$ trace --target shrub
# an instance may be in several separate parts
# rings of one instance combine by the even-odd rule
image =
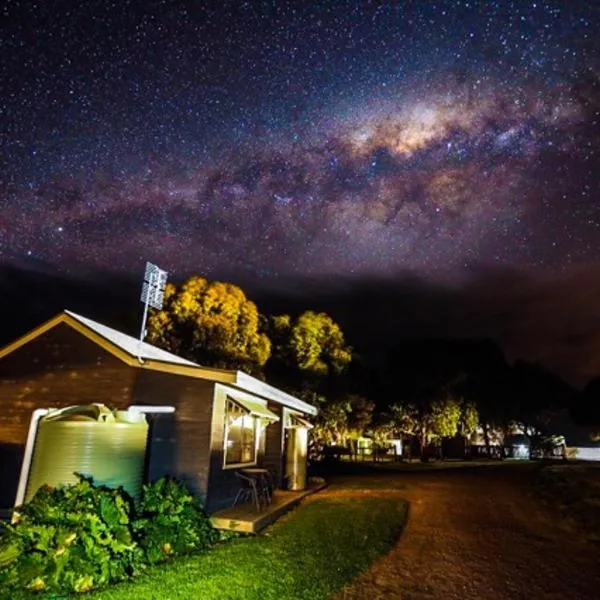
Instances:
[[[163,561],[174,555],[186,554],[195,551],[207,549],[219,539],[219,534],[212,526],[209,519],[194,498],[182,484],[168,477],[164,477],[153,483],[144,486],[142,497],[138,509],[139,516],[132,525],[140,547],[143,551],[146,561],[151,564]]]
[[[104,585],[132,577],[147,564],[159,562],[171,556],[207,549],[219,536],[202,509],[182,484],[166,477],[144,488],[142,499],[136,511],[130,498],[124,491],[94,486],[91,479],[78,475],[78,484],[55,488],[41,487],[29,503],[20,508],[17,522],[0,530],[0,590],[10,593],[8,597],[13,598],[23,591],[53,593],[86,592]]]
[[[132,574],[139,555],[139,551],[132,537],[130,524],[131,504],[122,492],[103,487],[94,487],[90,479],[80,476],[76,485],[53,488],[46,486],[41,487],[31,501],[19,509],[18,523],[5,526],[0,545],[0,557],[4,557],[4,569],[0,577],[0,585],[33,591],[74,592],[84,592],[112,581],[123,580]]]

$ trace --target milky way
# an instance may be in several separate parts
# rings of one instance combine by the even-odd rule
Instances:
[[[278,278],[417,274],[422,277],[456,282],[480,265],[559,269],[600,260],[599,145],[600,136],[598,31],[600,12],[592,3],[570,2],[319,2],[140,3],[132,2],[37,3],[13,1],[6,4],[2,56],[2,195],[0,199],[0,261],[6,264],[39,265],[76,275],[110,271],[136,275],[147,258],[180,277],[188,274],[256,276],[267,285],[277,285]]]

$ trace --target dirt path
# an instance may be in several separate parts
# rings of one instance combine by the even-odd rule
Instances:
[[[385,475],[393,486],[400,479],[406,482],[408,489],[393,491],[410,501],[409,523],[395,548],[354,581],[352,585],[336,596],[336,600],[419,599],[474,599],[541,600],[600,599],[600,548],[580,539],[576,532],[533,501],[529,494],[527,478],[532,476],[525,469],[500,468],[475,471],[461,469],[442,471]],[[339,494],[334,484],[326,494]],[[391,493],[374,490],[366,493]]]

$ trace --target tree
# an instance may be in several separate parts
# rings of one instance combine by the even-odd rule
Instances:
[[[257,374],[270,356],[271,344],[267,335],[259,331],[259,315],[256,305],[248,299],[240,288],[230,283],[210,282],[201,277],[197,276],[189,279],[178,288],[171,284],[166,285],[164,310],[151,312],[148,322],[148,341],[174,353],[207,366],[240,369]]]
[[[342,330],[328,314],[305,311],[296,320],[286,314],[270,317],[265,324],[265,330],[272,342],[272,355],[266,366],[268,376],[291,393],[301,393],[305,390],[317,391],[322,394],[332,395],[325,382],[335,380],[334,392],[340,393],[343,386],[340,376],[346,372],[352,360],[352,349],[346,344]]]
[[[461,408],[461,414],[459,422],[459,433],[466,438],[468,438],[477,431],[479,424],[479,415],[476,407],[472,402],[463,402]]]
[[[350,394],[347,398],[350,409],[350,413],[348,417],[348,428],[352,437],[357,438],[363,436],[372,423],[375,404],[366,398],[356,394]]]
[[[273,358],[280,361],[305,373],[319,377],[342,373],[350,363],[352,358],[352,352],[350,347],[346,345],[343,333],[338,324],[326,313],[318,313],[311,311],[306,311],[295,320],[288,315],[281,315],[270,318],[269,329],[274,344]]]
[[[418,439],[422,459],[424,455],[424,448],[433,441],[442,437],[452,437],[457,433],[462,412],[460,402],[447,393],[444,397],[427,400],[422,398],[417,402],[402,404],[396,404],[391,407],[391,413],[395,428],[403,433],[414,436]]]
[[[462,414],[461,402],[447,394],[444,398],[432,401],[428,411],[425,412],[425,420],[429,430],[429,435],[431,438],[452,437],[458,432],[459,424]]]
[[[374,404],[365,398],[356,394],[342,395],[331,398],[315,394],[312,401],[319,409],[312,432],[312,440],[318,451],[322,450],[324,446],[331,445],[348,447],[365,433],[372,421]]]
[[[270,317],[263,325],[272,342],[272,355],[266,367],[267,376],[279,386],[317,406],[319,411],[311,437],[315,448],[319,450],[328,445],[344,446],[370,423],[373,405],[361,396],[352,393],[346,377],[352,358],[352,349],[346,345],[342,329],[325,313],[306,311],[295,319],[285,314]]]
[[[330,445],[345,446],[348,432],[349,416],[351,409],[350,405],[347,399],[342,399],[328,400],[323,396],[316,396],[315,403],[318,407],[319,411],[315,420],[315,426],[311,433],[312,441],[316,448],[317,452],[321,452],[324,447]]]

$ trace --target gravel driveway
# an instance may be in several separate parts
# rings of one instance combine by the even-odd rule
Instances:
[[[579,532],[533,500],[530,489],[531,470],[520,465],[388,474],[374,476],[386,481],[391,489],[344,490],[334,485],[319,496],[330,494],[396,494],[410,501],[409,521],[403,535],[390,553],[380,559],[337,596],[336,600],[419,599],[526,599],[587,600],[600,599],[600,546],[585,541]],[[359,482],[353,477],[353,487]]]

